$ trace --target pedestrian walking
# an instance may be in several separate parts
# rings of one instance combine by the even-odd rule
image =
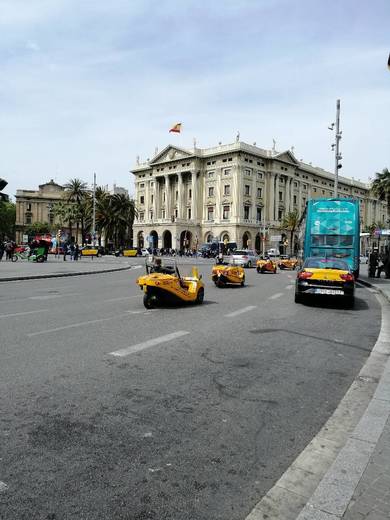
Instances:
[[[63,248],[63,260],[66,261],[66,257],[68,253],[68,244],[66,243],[64,243]]]
[[[0,260],[1,262],[4,254],[4,244],[1,240],[0,243]]]

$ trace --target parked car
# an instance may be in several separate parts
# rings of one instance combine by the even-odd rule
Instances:
[[[259,258],[255,250],[236,250],[232,255],[232,259],[235,265],[241,265],[245,267],[255,267],[258,259]]]
[[[280,256],[280,252],[279,250],[275,248],[270,248],[272,249],[267,250],[266,255],[267,256],[271,258],[272,257],[276,257]]]

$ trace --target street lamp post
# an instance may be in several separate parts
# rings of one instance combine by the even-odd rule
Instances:
[[[93,247],[95,247],[96,239],[96,173],[94,173],[93,192]]]
[[[336,124],[335,133],[335,143],[333,143],[331,147],[335,152],[335,170],[334,191],[334,197],[338,197],[338,170],[343,167],[339,162],[342,158],[339,148],[340,141],[342,137],[342,131],[340,131],[340,99],[338,99],[336,105],[336,123],[332,123],[328,128],[333,131]]]

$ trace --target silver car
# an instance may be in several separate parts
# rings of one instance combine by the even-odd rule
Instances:
[[[234,264],[243,266],[244,267],[256,267],[256,263],[258,259],[258,256],[255,250],[236,250],[232,256],[232,261],[233,259]]]

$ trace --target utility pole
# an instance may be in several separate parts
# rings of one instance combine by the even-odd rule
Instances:
[[[341,165],[339,165],[339,159],[341,159],[341,155],[339,153],[339,142],[341,138],[341,134],[339,126],[340,126],[340,101],[338,98],[336,106],[336,138],[335,145],[336,143],[335,150],[335,175],[334,196],[338,198],[338,172],[340,166],[341,168]]]
[[[94,171],[93,195],[93,245],[95,248],[96,236],[96,174]]]

